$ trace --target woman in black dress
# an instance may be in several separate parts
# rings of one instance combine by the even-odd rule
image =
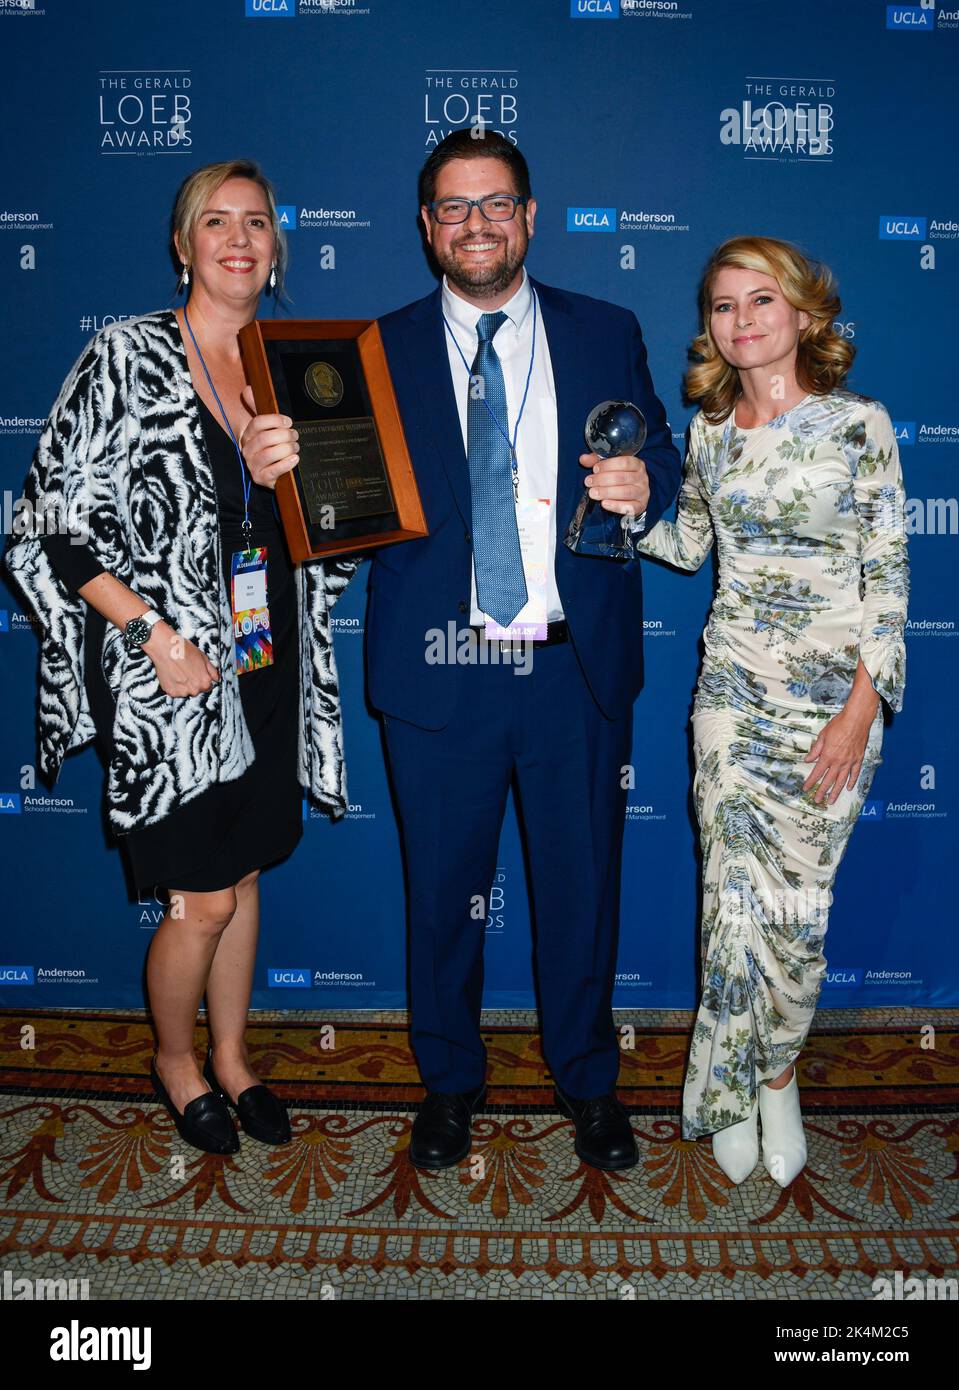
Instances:
[[[166,888],[170,904],[150,946],[146,982],[159,1045],[150,1071],[155,1089],[189,1144],[213,1153],[235,1152],[239,1141],[226,1103],[236,1107],[245,1131],[268,1144],[290,1139],[287,1111],[250,1068],[244,1038],[258,933],[258,870],[290,853],[302,835],[301,780],[341,810],[342,768],[316,768],[328,755],[330,730],[304,730],[304,711],[322,702],[309,697],[315,670],[328,673],[319,693],[334,698],[333,760],[342,759],[332,651],[300,661],[300,641],[330,644],[325,612],[351,574],[353,561],[334,565],[321,613],[317,606],[317,570],[300,577],[290,563],[270,490],[253,485],[237,444],[250,415],[241,398],[245,380],[237,343],[238,330],[255,317],[262,291],[281,282],[286,250],[270,186],[254,164],[237,161],[201,168],[184,182],[175,205],[173,241],[189,296],[186,307],[142,317],[89,348],[61,393],[25,492],[46,503],[70,499],[74,475],[82,475],[97,543],[50,533],[8,556],[8,564],[55,638],[77,596],[84,601],[80,711],[68,747],[78,746],[85,709],[111,772],[107,799],[139,889]],[[205,994],[213,1043],[202,1076],[194,1050],[195,1016]],[[242,643],[243,611],[268,609],[268,630]],[[121,429],[125,445],[98,475],[85,456],[106,450]],[[181,702],[193,702],[198,718],[187,726]],[[70,643],[49,646],[52,667]],[[143,785],[139,803],[123,793],[128,785]]]

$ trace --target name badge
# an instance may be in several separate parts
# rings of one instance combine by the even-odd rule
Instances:
[[[544,641],[547,635],[547,564],[551,516],[549,499],[530,499],[521,501],[515,508],[522,560],[527,590],[527,603],[508,627],[503,627],[490,618],[485,619],[485,636],[492,640],[521,640]]]
[[[273,664],[273,648],[267,589],[267,547],[254,547],[247,550],[233,553],[231,565],[231,601],[234,633],[235,667],[239,675]]]

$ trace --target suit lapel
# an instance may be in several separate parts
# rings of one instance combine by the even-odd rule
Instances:
[[[442,309],[441,290],[437,290],[414,307],[407,326],[409,365],[420,400],[418,418],[423,420],[437,450],[466,527],[471,528],[471,499],[468,466],[451,378]],[[584,471],[577,460],[586,447],[582,432],[588,411],[595,402],[586,402],[583,393],[588,371],[577,326],[563,293],[530,279],[539,299],[542,324],[548,342],[557,406],[558,446],[557,492],[557,538],[562,539],[582,495]]]
[[[422,420],[435,445],[466,527],[471,527],[471,498],[467,460],[449,366],[442,310],[440,289],[419,303],[411,314],[408,331],[411,373],[421,402],[417,418]]]
[[[582,395],[585,370],[576,325],[562,294],[551,288],[530,280],[539,297],[543,326],[547,338],[556,397],[558,446],[556,520],[557,524],[557,539],[560,544],[582,494],[584,471],[578,461],[579,455],[587,449],[582,434],[588,407],[584,410]]]

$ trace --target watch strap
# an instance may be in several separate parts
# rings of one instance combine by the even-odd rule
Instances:
[[[157,622],[162,621],[162,615],[155,610],[150,609],[139,616],[140,620],[146,623],[151,630]]]
[[[156,623],[162,620],[162,615],[155,610],[150,609],[129,620],[124,627],[123,635],[128,651],[133,651],[142,647],[149,639],[152,629]]]

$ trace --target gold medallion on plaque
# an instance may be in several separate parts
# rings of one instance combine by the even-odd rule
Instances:
[[[344,394],[343,380],[335,367],[324,361],[313,362],[307,369],[304,378],[305,389],[312,400],[323,407],[332,408],[340,403]]]

